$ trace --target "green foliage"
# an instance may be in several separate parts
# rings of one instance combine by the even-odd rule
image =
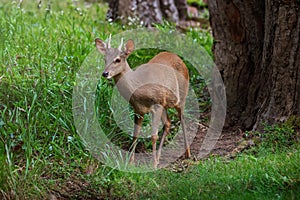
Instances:
[[[180,173],[175,173],[169,170],[160,170],[156,172],[144,174],[129,174],[118,172],[111,174],[110,179],[110,187],[115,189],[112,195],[113,198],[136,199],[296,199],[300,188],[299,185],[300,178],[299,169],[300,154],[299,150],[291,150],[288,157],[284,152],[276,154],[267,154],[258,158],[254,158],[249,155],[240,156],[232,162],[220,157],[212,157],[204,161],[201,161]],[[123,186],[128,184],[128,188]]]
[[[204,7],[208,5],[204,3],[203,0],[187,0],[187,3],[190,4],[198,4],[196,5],[201,6]]]
[[[160,170],[154,173],[130,174],[114,170],[101,165],[86,149],[73,124],[72,107],[72,93],[76,72],[88,54],[95,49],[94,44],[94,37],[106,38],[110,33],[115,34],[123,31],[125,27],[118,24],[108,24],[104,20],[108,4],[94,4],[90,7],[86,7],[83,1],[42,1],[41,6],[35,1],[24,1],[20,6],[18,1],[3,0],[0,6],[0,148],[0,199],[47,199],[51,193],[58,198],[75,199],[168,199],[231,198],[236,199],[245,198],[275,198],[296,199],[299,191],[299,171],[300,155],[299,148],[291,148],[287,151],[281,152],[265,151],[265,155],[254,157],[250,154],[244,154],[232,161],[214,157],[198,163],[181,173],[175,173],[170,170]],[[96,107],[100,122],[105,125],[105,132],[113,137],[121,145],[130,139],[118,129],[114,122],[109,99],[112,93],[112,83],[100,79],[98,85]],[[188,62],[192,85],[199,94],[199,102],[205,104],[203,109],[207,109],[209,105],[208,95],[203,92],[205,85],[201,77]],[[275,132],[280,135],[266,135],[277,149],[289,144],[290,139],[294,136],[287,136],[290,129],[286,127],[268,128],[268,132]],[[191,30],[187,34],[206,49],[211,54],[212,37],[208,31]],[[147,61],[160,50],[153,50],[149,56],[149,50],[139,50],[130,56],[129,61],[132,66],[137,66]],[[165,24],[157,27],[167,32],[175,28],[173,24]],[[298,121],[290,119],[296,128]]]
[[[261,132],[247,132],[246,135],[248,137],[254,137],[254,139],[258,145],[259,148],[253,148],[249,151],[259,152],[258,153],[272,152],[276,152],[289,151],[290,148],[294,146],[299,144],[299,132],[295,131],[294,126],[291,125],[289,121],[287,121],[287,122],[279,124],[269,125],[265,125],[263,131]]]
[[[213,39],[210,32],[208,31],[201,31],[193,29],[192,29],[186,34],[189,35],[191,37],[205,49],[209,55],[213,57],[212,50],[211,50],[213,43]]]
[[[295,143],[295,139],[296,134],[293,128],[285,123],[281,125],[277,125],[267,126],[264,128],[264,132],[262,135],[262,145],[267,148],[276,149],[276,150],[288,148],[289,147]]]
[[[298,116],[293,115],[291,116],[290,116],[287,120],[286,124],[291,127],[292,127],[297,130],[300,130],[300,117]]]
[[[61,167],[55,169],[60,175],[64,173],[62,166],[66,166],[70,163],[88,159],[89,157],[73,125],[72,110],[72,91],[75,73],[89,52],[94,49],[93,42],[95,35],[100,35],[96,28],[100,22],[89,14],[98,13],[99,17],[104,17],[103,7],[97,6],[91,11],[79,9],[69,2],[62,2],[56,1],[49,5],[45,4],[38,10],[35,1],[27,2],[19,6],[13,1],[0,5],[1,26],[0,37],[2,38],[0,44],[0,85],[1,89],[0,98],[0,149],[1,155],[0,160],[1,164],[0,183],[1,193],[7,194],[7,198],[17,198],[35,196],[42,196],[47,193],[46,186],[48,181],[42,182],[40,178],[43,173],[44,163],[50,170],[52,163],[58,162]],[[108,25],[107,31],[112,31],[113,26]]]

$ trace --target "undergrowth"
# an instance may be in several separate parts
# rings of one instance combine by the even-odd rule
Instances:
[[[300,129],[291,125],[266,127],[266,134],[261,134],[261,144],[252,151],[243,153],[234,160],[230,160],[220,157],[213,157],[196,163],[181,173],[175,173],[168,169],[163,169],[152,173],[136,174],[121,172],[105,166],[93,157],[79,136],[74,126],[72,111],[72,94],[76,73],[88,54],[95,50],[94,40],[97,36],[105,40],[110,34],[117,34],[128,28],[119,24],[110,24],[104,21],[108,5],[103,3],[86,4],[82,1],[41,1],[41,5],[35,1],[4,1],[0,5],[0,152],[0,199],[44,199],[48,198],[69,199],[195,199],[203,198],[207,199],[297,199],[300,186],[299,162],[300,163],[299,145],[294,135]],[[99,101],[107,104],[98,104],[100,122],[105,125],[107,133],[115,133],[119,131],[117,126],[111,126],[114,122],[110,109],[110,105],[106,99],[110,95],[112,84],[100,79],[98,89],[103,95]],[[192,86],[196,90],[204,112],[210,107],[209,96],[205,91],[205,85],[200,75],[191,71]],[[210,55],[213,40],[208,31],[190,30],[187,34],[206,49]],[[134,66],[146,61],[153,56],[137,50],[128,61]],[[173,28],[169,23],[157,27],[167,31]]]

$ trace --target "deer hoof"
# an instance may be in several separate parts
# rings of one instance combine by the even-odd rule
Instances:
[[[190,158],[191,157],[190,148],[187,148],[185,154],[185,158]]]

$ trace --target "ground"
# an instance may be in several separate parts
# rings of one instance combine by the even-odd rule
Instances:
[[[99,195],[99,191],[95,188],[85,179],[81,179],[75,174],[78,173],[83,173],[79,170],[66,181],[62,184],[58,184],[57,187],[52,190],[49,196],[49,199],[52,200],[60,199],[61,200],[73,198],[80,199],[96,199],[109,199],[112,191],[101,191],[102,195]],[[221,135],[218,141],[213,149],[207,157],[214,156],[223,156],[231,158],[234,158],[236,152],[239,152],[248,147],[248,145],[241,145],[246,141],[243,137],[243,132],[238,129],[234,130],[225,130]],[[198,160],[194,158],[198,153],[204,138],[206,134],[207,126],[199,125],[199,130],[191,145],[192,159],[186,159],[182,156],[175,161],[175,162],[170,164],[166,169],[177,173],[180,173],[188,168],[189,166],[197,164]],[[90,166],[91,172],[84,172],[87,173],[91,173],[99,167],[97,164],[95,164]]]

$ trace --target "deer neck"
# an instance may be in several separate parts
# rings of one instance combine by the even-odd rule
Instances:
[[[119,74],[114,77],[114,81],[118,89],[118,90],[123,97],[128,101],[129,101],[130,97],[133,92],[132,85],[132,75],[133,71],[128,64],[126,60],[125,69],[125,70]]]
[[[128,61],[125,61],[124,70],[119,74],[113,77],[116,84],[117,84],[119,80],[125,78],[125,76],[124,76],[127,72],[131,72],[132,70],[127,62]]]

